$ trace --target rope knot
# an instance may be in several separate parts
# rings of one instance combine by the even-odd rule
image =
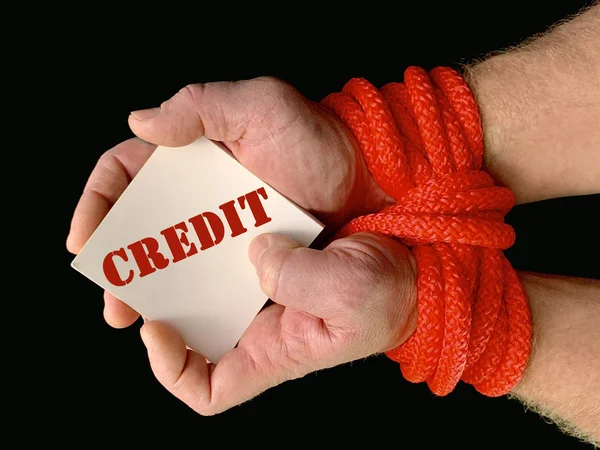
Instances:
[[[514,204],[514,194],[509,189],[494,186],[492,178],[483,171],[452,172],[439,178],[433,178],[422,185],[409,190],[392,205],[377,213],[356,218],[341,230],[342,234],[360,231],[372,231],[391,235],[401,238],[409,246],[441,242],[472,245],[498,249],[506,249],[513,245],[515,238],[514,229],[503,222],[504,217]]]
[[[467,84],[457,72],[450,68],[438,67],[428,73],[417,67],[409,67],[405,72],[405,83],[391,83],[378,90],[366,80],[359,78],[350,80],[340,93],[331,94],[322,101],[349,126],[359,143],[368,167],[376,182],[396,203],[379,212],[356,218],[344,226],[337,235],[342,236],[361,231],[378,232],[399,238],[412,249],[417,263],[418,307],[417,331],[402,346],[387,353],[389,357],[399,362],[404,376],[413,383],[425,381],[436,395],[447,395],[460,380],[473,384],[478,391],[490,396],[503,395],[512,389],[523,373],[531,348],[531,319],[526,295],[514,270],[501,252],[515,243],[513,228],[503,222],[504,217],[514,204],[514,195],[509,189],[495,186],[491,177],[481,169],[483,158],[483,136],[478,108]]]

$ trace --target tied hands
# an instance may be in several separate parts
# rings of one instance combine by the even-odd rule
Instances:
[[[255,267],[263,291],[274,302],[260,312],[243,335],[237,347],[225,355],[216,366],[189,349],[175,332],[160,322],[147,321],[140,330],[155,376],[171,393],[202,415],[216,414],[245,401],[273,386],[309,373],[393,349],[407,340],[416,327],[416,266],[407,248],[398,241],[381,235],[359,233],[332,242],[323,250],[308,249],[281,235],[263,234],[250,244],[249,257]],[[316,216],[331,229],[336,229],[356,216],[380,210],[393,201],[376,184],[368,170],[359,147],[351,133],[339,119],[319,104],[309,101],[286,83],[270,78],[259,78],[255,80],[187,86],[159,108],[133,112],[129,118],[129,126],[138,137],[121,143],[103,155],[90,176],[73,217],[67,247],[73,253],[77,253],[157,146],[185,146],[202,136],[225,143],[241,164],[257,176]],[[112,327],[127,327],[138,319],[139,313],[105,291],[104,317]]]

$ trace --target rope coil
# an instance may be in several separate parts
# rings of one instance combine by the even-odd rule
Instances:
[[[356,218],[341,228],[340,236],[363,231],[380,233],[399,238],[411,248],[417,263],[418,319],[416,332],[401,346],[386,354],[399,363],[404,377],[413,382],[427,382],[432,392],[441,396],[449,394],[461,379],[489,397],[504,395],[514,387],[524,371],[531,349],[532,327],[528,301],[520,281],[502,251],[515,243],[514,229],[504,222],[504,217],[514,204],[514,195],[509,189],[495,186],[491,177],[483,171],[483,133],[477,104],[467,84],[457,72],[448,67],[437,67],[428,73],[418,67],[410,67],[405,71],[403,83],[389,83],[379,90],[362,78],[351,79],[340,93],[329,94],[322,102],[343,120],[357,139],[371,173],[378,185],[397,202],[377,213]]]

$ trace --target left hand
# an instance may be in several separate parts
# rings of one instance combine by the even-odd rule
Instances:
[[[229,352],[215,365],[208,363],[204,357],[188,349],[180,337],[169,327],[159,322],[148,322],[143,325],[141,332],[155,376],[171,393],[202,415],[213,415],[241,403],[282,382],[301,377],[312,372],[393,349],[405,341],[416,328],[416,271],[414,260],[405,246],[392,238],[368,233],[359,233],[334,241],[322,251],[304,248],[287,237],[273,234],[265,234],[255,238],[250,247],[250,258],[256,269],[264,293],[275,302],[261,311],[244,334],[236,348]]]

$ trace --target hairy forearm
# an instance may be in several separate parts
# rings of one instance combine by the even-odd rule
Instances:
[[[499,182],[513,190],[520,204],[549,198],[600,192],[600,4],[596,3],[586,11],[521,46],[465,68],[465,75],[476,97],[482,116],[486,149],[486,168]]]
[[[524,375],[513,391],[516,396],[538,412],[552,419],[566,431],[592,441],[600,443],[600,281],[524,273],[520,276],[529,298],[533,318],[534,332],[533,350]]]
[[[481,111],[486,149],[485,167],[499,183],[512,189],[519,204],[558,197],[600,192],[600,2],[586,11],[517,47],[466,67],[465,76],[473,91]],[[598,443],[600,439],[600,281],[529,274],[522,274],[521,278],[529,297],[534,325],[534,346],[525,374],[513,391],[514,395],[541,414],[551,418],[567,431]]]

